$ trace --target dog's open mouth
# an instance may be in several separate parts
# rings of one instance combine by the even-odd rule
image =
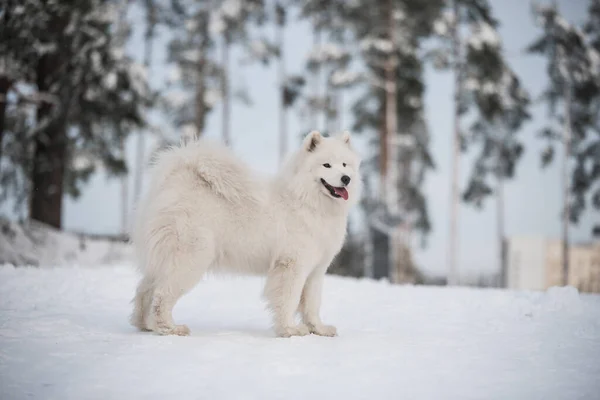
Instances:
[[[329,184],[323,179],[321,177],[321,181],[323,185],[327,188],[330,193],[332,197],[339,198],[343,198],[344,200],[348,200],[348,192],[345,187],[335,187]]]

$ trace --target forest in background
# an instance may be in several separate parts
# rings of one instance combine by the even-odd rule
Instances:
[[[524,151],[521,133],[529,120],[532,103],[545,102],[551,116],[538,138],[548,145],[539,157],[543,166],[556,161],[562,164],[564,254],[569,247],[568,226],[577,223],[585,208],[600,208],[600,0],[589,0],[586,21],[578,26],[563,18],[555,5],[532,3],[532,18],[540,33],[534,42],[522,44],[525,51],[545,58],[548,84],[543,93],[531,93],[511,68],[497,31],[499,27],[491,2],[485,0],[285,1],[238,0],[206,1],[177,0],[151,1],[82,0],[74,2],[4,0],[0,6],[0,201],[12,200],[17,208],[14,214],[61,229],[64,196],[78,197],[91,176],[101,168],[122,182],[122,224],[127,227],[131,204],[142,192],[142,177],[148,157],[144,145],[150,136],[165,146],[205,132],[207,116],[217,107],[222,107],[221,136],[224,143],[231,144],[232,101],[250,102],[252,94],[231,86],[232,73],[251,64],[277,64],[279,105],[277,115],[280,159],[293,147],[292,137],[300,137],[322,121],[329,135],[350,124],[353,133],[368,138],[371,152],[364,165],[367,189],[360,209],[368,223],[350,237],[332,272],[357,276],[389,277],[393,282],[416,282],[425,280],[411,258],[415,238],[426,238],[432,228],[423,183],[432,169],[449,167],[437,165],[430,152],[430,134],[424,112],[424,69],[428,64],[454,75],[454,123],[446,134],[453,136],[449,227],[436,225],[435,229],[450,229],[448,248],[448,283],[458,283],[457,253],[460,201],[480,208],[495,200],[497,241],[505,243],[503,184],[513,178]],[[312,25],[313,47],[301,72],[287,72],[285,37],[291,18],[301,18]],[[168,55],[171,66],[168,83],[158,91],[152,84],[151,66],[157,30],[169,31]],[[145,20],[143,63],[137,63],[125,50],[133,26],[126,18],[129,7],[141,7]],[[459,187],[459,161],[467,153],[475,155],[467,186]],[[305,117],[306,132],[289,132],[288,117],[294,111]],[[123,144],[132,135],[136,136],[136,160],[127,160]],[[171,129],[159,129],[151,122],[150,113],[161,113],[169,122]],[[344,106],[349,107],[352,121],[341,121]],[[566,149],[563,160],[553,160],[558,147]],[[245,55],[242,63],[230,56],[234,50]],[[507,264],[502,249],[498,254],[499,266]],[[350,102],[341,101],[349,92],[358,93]],[[564,257],[564,275],[568,274],[568,257]],[[127,174],[135,175],[130,189]]]

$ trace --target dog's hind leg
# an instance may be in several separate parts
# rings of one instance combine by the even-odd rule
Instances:
[[[172,271],[172,275],[167,276],[162,279],[158,280],[152,296],[149,315],[149,328],[157,333],[164,335],[177,335],[184,336],[189,335],[190,331],[186,325],[175,325],[172,315],[172,311],[175,305],[180,298],[191,290],[200,280],[204,274],[204,270],[196,269],[192,270],[186,266],[177,265]]]
[[[186,325],[176,325],[173,320],[172,311],[178,300],[192,289],[203,277],[214,260],[214,243],[210,235],[195,235],[193,242],[179,242],[178,246],[171,249],[166,261],[168,265],[163,266],[154,280],[154,287],[147,325],[152,330],[163,335],[179,335],[184,336],[189,335],[190,331]]]
[[[147,325],[147,320],[152,300],[153,287],[152,284],[152,279],[146,275],[140,281],[137,288],[135,297],[133,301],[134,307],[130,320],[131,324],[141,330],[150,330]]]
[[[208,265],[188,265],[176,263],[170,270],[170,274],[157,280],[152,299],[150,310],[151,329],[156,332],[162,335],[177,335],[184,336],[189,335],[190,331],[186,325],[176,325],[173,320],[172,311],[175,305],[180,298],[191,290],[200,281],[207,269]]]

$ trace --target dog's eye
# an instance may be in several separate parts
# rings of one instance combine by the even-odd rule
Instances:
[[[343,163],[343,167],[346,167],[346,163]]]
[[[322,165],[326,168],[331,168],[331,165],[328,163],[326,163]]]

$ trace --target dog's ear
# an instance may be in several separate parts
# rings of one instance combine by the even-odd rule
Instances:
[[[312,131],[305,137],[304,142],[304,147],[306,151],[310,152],[314,151],[317,146],[321,141],[322,140],[322,136],[319,131],[314,130],[316,131]]]
[[[341,140],[346,144],[350,145],[351,139],[351,137],[350,132],[346,130],[339,136],[340,140]]]

